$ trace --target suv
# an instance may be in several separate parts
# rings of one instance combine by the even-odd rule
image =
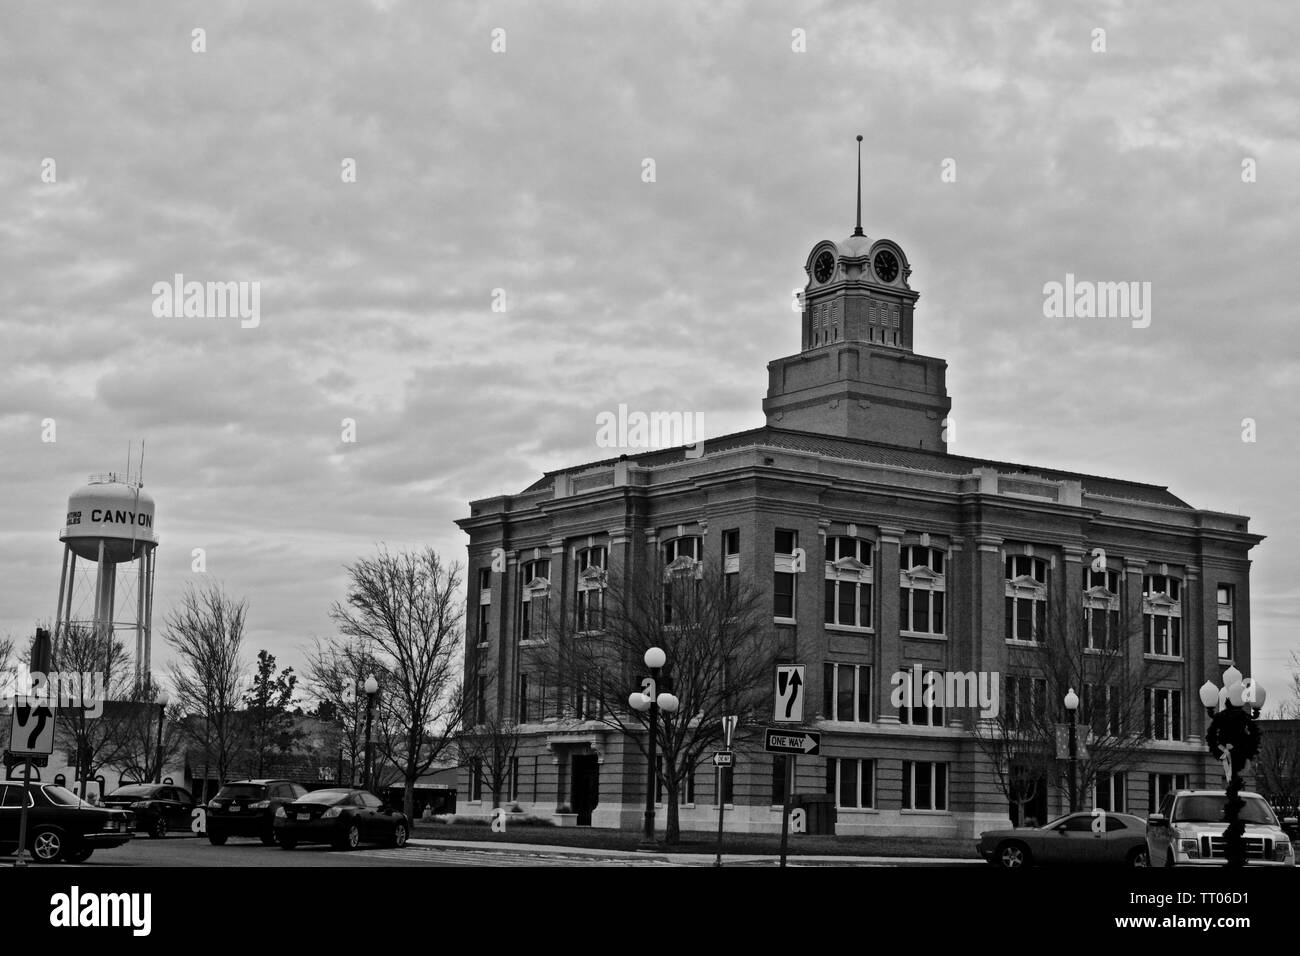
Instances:
[[[1150,866],[1201,865],[1223,865],[1225,858],[1224,842],[1226,790],[1181,790],[1165,796],[1159,811],[1148,818],[1147,842]],[[1260,794],[1243,792],[1239,795],[1244,802],[1239,817],[1245,825],[1244,837],[1249,865],[1296,866],[1296,849],[1266,800]],[[1286,824],[1295,824],[1289,817]]]
[[[295,800],[309,792],[301,784],[282,779],[240,780],[226,784],[207,805],[206,830],[211,845],[224,845],[229,836],[259,837],[264,845],[270,846],[276,843],[274,824],[276,812],[280,807]]]

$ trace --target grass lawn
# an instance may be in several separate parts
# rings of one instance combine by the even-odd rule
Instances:
[[[632,851],[639,848],[641,832],[571,827],[517,826],[502,834],[492,833],[486,825],[458,824],[435,824],[417,820],[414,834],[417,838],[561,846]],[[788,854],[871,856],[977,858],[972,839],[948,838],[793,835],[788,840]],[[780,854],[780,835],[723,833],[723,854]],[[660,845],[660,852],[713,853],[717,846],[717,832],[682,831],[680,843],[672,847]]]

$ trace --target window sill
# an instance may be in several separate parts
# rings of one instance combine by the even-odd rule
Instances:
[[[777,624],[794,626],[797,625],[797,619],[792,617],[784,617],[774,616],[773,623]]]
[[[879,814],[879,809],[872,807],[845,807],[836,805],[837,812],[842,812],[858,814]]]
[[[596,637],[601,636],[606,632],[602,629],[595,629],[591,630],[582,630],[574,632],[576,637]]]
[[[481,641],[476,644],[476,647],[481,649],[490,647],[490,641]]]
[[[1180,655],[1176,656],[1151,653],[1144,653],[1144,659],[1154,661],[1183,663],[1185,659]]]
[[[874,635],[875,632],[874,627],[868,627],[831,623],[827,622],[824,626],[827,631],[843,632],[844,633]]]
[[[861,728],[868,729],[872,726],[872,722],[868,720],[858,721],[841,720],[830,718],[821,718],[818,722],[819,726],[823,727],[829,730],[849,730]]]
[[[938,634],[927,632],[920,632],[901,630],[899,636],[909,638],[918,639],[940,641],[947,641],[949,637],[945,634]]]
[[[539,647],[548,645],[548,641],[544,639],[530,639],[526,640],[521,640],[517,643],[519,647]]]
[[[1043,643],[1030,640],[1010,639],[1004,639],[1004,643],[1009,646],[1026,647],[1032,647],[1041,648]]]
[[[903,814],[913,815],[950,816],[952,811],[945,809],[917,809],[901,808],[899,812]]]

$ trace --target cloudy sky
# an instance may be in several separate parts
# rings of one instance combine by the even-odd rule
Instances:
[[[521,489],[548,469],[609,455],[595,444],[595,415],[618,408],[702,411],[710,435],[761,425],[767,361],[798,351],[798,318],[789,305],[811,245],[853,231],[854,134],[864,134],[864,230],[901,243],[915,270],[917,351],[948,359],[957,452],[1163,484],[1197,507],[1246,514],[1267,540],[1253,552],[1255,675],[1279,688],[1300,624],[1300,509],[1295,506],[1297,346],[1300,77],[1295,16],[1284,3],[1071,4],[995,3],[435,3],[294,2],[8,3],[0,44],[0,477],[0,634],[24,635],[55,610],[65,498],[91,473],[125,466],[128,441],[147,439],[145,484],[157,500],[159,618],[190,580],[192,549],[205,548],[208,575],[249,600],[250,643],[301,667],[303,645],[330,632],[329,607],[345,590],[344,564],[386,542],[463,557],[466,539],[453,524],[472,499]],[[1043,285],[1066,277],[1152,283],[1151,320],[1043,317]],[[259,282],[261,319],[156,316],[152,287],[179,274],[189,281]],[[1256,421],[1256,442],[1242,442],[1243,418]]]

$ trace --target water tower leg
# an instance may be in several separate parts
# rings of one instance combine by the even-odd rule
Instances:
[[[102,640],[103,615],[105,542],[101,539],[99,544],[95,586],[94,614],[92,625],[96,640]]]
[[[77,555],[70,547],[67,549],[71,556],[69,564],[67,580],[67,603],[63,610],[63,619],[65,632],[70,627],[72,598],[75,587],[75,574]],[[56,631],[55,639],[57,642],[58,636]]]
[[[63,620],[65,592],[68,582],[68,566],[71,549],[65,544],[61,570],[58,600],[56,606],[56,614],[52,638],[54,642],[58,641]]]
[[[152,620],[152,607],[155,576],[156,546],[148,549],[148,566],[145,602],[144,644],[145,666],[151,674]]]
[[[143,650],[144,617],[144,599],[147,562],[147,550],[142,544],[139,554],[137,568],[138,585],[136,638],[135,651],[135,673],[136,683],[140,684],[142,676],[148,675],[147,666],[144,661]]]

